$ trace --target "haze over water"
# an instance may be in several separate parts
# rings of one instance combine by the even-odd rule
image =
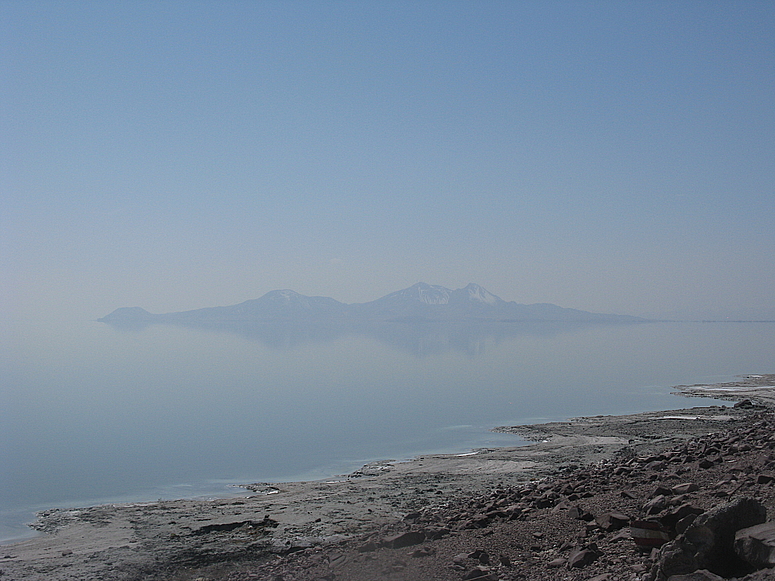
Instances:
[[[224,493],[223,482],[316,477],[345,472],[372,458],[402,458],[429,451],[458,451],[513,440],[487,432],[494,425],[684,405],[668,393],[670,384],[725,380],[738,373],[772,372],[772,324],[534,325],[503,331],[381,326],[362,334],[322,328],[205,330],[161,325],[120,329],[93,321],[125,306],[160,313],[242,303],[279,288],[361,304],[422,280],[455,289],[475,281],[506,301],[660,319],[775,320],[775,3],[769,0],[684,2],[548,1],[196,0],[94,2],[0,1],[0,512],[12,535],[34,509],[102,501]]]
[[[770,371],[775,323],[653,323],[604,325],[519,322],[503,334],[469,333],[453,326],[405,325],[401,334],[346,334],[329,340],[314,332],[266,341],[266,335],[201,330],[167,324],[125,329],[95,322],[72,324],[17,324],[13,343],[4,343],[0,356],[4,382],[0,413],[0,499],[5,537],[20,535],[32,511],[58,506],[82,506],[99,502],[232,494],[228,484],[318,478],[346,473],[373,459],[403,459],[429,452],[464,452],[479,447],[517,444],[518,437],[490,433],[491,427],[595,414],[624,413],[713,403],[668,395],[672,384],[725,381],[734,374]]]

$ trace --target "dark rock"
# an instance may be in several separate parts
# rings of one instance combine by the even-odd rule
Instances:
[[[653,515],[658,513],[662,511],[667,505],[667,501],[664,495],[659,495],[644,504],[643,509],[644,512],[649,515]]]
[[[555,498],[550,493],[546,495],[542,496],[535,500],[534,505],[537,509],[549,508],[555,505]]]
[[[707,570],[703,569],[704,570],[698,570],[688,574],[674,575],[669,578],[669,581],[725,581],[723,578]]]
[[[338,568],[346,564],[349,560],[346,554],[340,553],[335,553],[330,555],[329,556],[328,561],[330,567],[334,568]]]
[[[392,549],[396,549],[410,546],[418,544],[425,540],[425,534],[420,531],[411,531],[388,537],[383,539],[382,545]]]
[[[662,516],[659,520],[666,527],[671,530],[677,530],[677,523],[689,515],[701,515],[704,511],[700,508],[696,507],[689,503],[684,503],[675,509]]]
[[[696,519],[698,515],[696,514],[689,514],[678,521],[675,526],[675,532],[678,534],[683,534],[688,528]]]
[[[437,527],[433,526],[431,527],[427,527],[421,530],[425,535],[426,540],[436,540],[450,534],[450,529],[445,527]]]
[[[598,525],[604,530],[608,532],[618,530],[625,527],[629,524],[630,520],[628,516],[618,512],[608,512],[598,516],[595,519]]]
[[[245,520],[230,522],[205,525],[193,531],[192,535],[202,535],[219,532],[230,532],[243,527],[247,529],[268,528],[275,528],[279,525],[278,521],[271,519],[267,514],[262,521]]]
[[[517,520],[523,512],[523,506],[517,504],[513,504],[504,509],[508,520]]]
[[[713,467],[717,463],[721,461],[720,457],[716,456],[712,456],[701,459],[698,466],[702,469],[708,469]]]
[[[547,567],[552,568],[560,568],[566,565],[566,559],[562,557],[559,557],[554,559],[547,563]]]
[[[376,550],[377,550],[378,546],[377,545],[374,541],[370,541],[366,543],[357,548],[358,552],[372,552]]]
[[[643,550],[649,550],[656,547],[660,547],[670,540],[668,533],[660,523],[653,521],[632,521],[630,528],[630,533],[637,547]]]
[[[672,576],[691,573],[699,569],[706,569],[718,575],[728,577],[749,572],[750,567],[735,554],[733,546],[736,531],[762,523],[766,520],[766,508],[751,498],[742,498],[735,501],[721,505],[697,517],[682,535],[662,547],[657,561],[652,571],[651,580],[662,581]]]
[[[683,483],[673,486],[671,490],[675,494],[685,494],[699,490],[699,486],[694,483]]]
[[[738,556],[757,569],[771,567],[775,566],[775,521],[771,521],[766,523],[739,530],[735,535],[734,548]]]
[[[484,565],[488,565],[490,562],[490,558],[489,554],[484,550],[478,549],[473,552],[467,555],[470,559],[478,560],[480,564]]]
[[[686,503],[688,494],[677,494],[671,498],[668,504],[671,506],[679,506]]]
[[[594,544],[589,545],[584,547],[580,547],[571,552],[567,561],[567,566],[569,569],[578,568],[582,568],[594,562],[602,555]]]
[[[477,514],[472,517],[465,523],[464,528],[469,529],[484,528],[488,526],[491,522],[490,517],[485,514]]]
[[[464,575],[463,579],[466,581],[472,580],[485,581],[496,581],[497,577],[491,573],[488,568],[480,567],[476,567]]]
[[[744,577],[739,579],[739,581],[771,581],[775,580],[775,568],[774,568],[757,571]]]

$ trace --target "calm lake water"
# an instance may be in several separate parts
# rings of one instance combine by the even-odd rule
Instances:
[[[3,331],[0,370],[0,540],[22,536],[34,510],[109,502],[233,494],[235,483],[321,478],[346,473],[373,459],[401,459],[432,452],[463,452],[477,447],[518,444],[518,437],[488,432],[493,426],[561,419],[581,415],[624,413],[713,403],[669,395],[672,385],[724,381],[738,374],[774,372],[775,323],[653,323],[626,325],[511,324],[482,327],[388,324],[362,329],[244,327],[208,329],[163,325],[120,329],[96,321],[72,324],[16,323]]]

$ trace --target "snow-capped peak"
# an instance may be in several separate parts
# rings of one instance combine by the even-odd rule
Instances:
[[[421,302],[432,305],[437,304],[448,304],[451,292],[449,289],[438,285],[430,285],[423,283],[418,283],[414,288],[417,293],[417,297]]]
[[[271,291],[265,295],[268,298],[272,299],[272,300],[289,302],[293,300],[297,300],[303,296],[296,292],[292,290],[288,289],[283,289],[281,290]]]
[[[479,285],[474,283],[470,283],[463,290],[467,291],[469,300],[476,301],[492,305],[497,303],[500,299]]]

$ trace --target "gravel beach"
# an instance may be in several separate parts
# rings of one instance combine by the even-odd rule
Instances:
[[[39,514],[35,527],[41,534],[25,541],[0,547],[0,577],[4,580],[229,580],[266,579],[286,581],[393,579],[397,580],[526,579],[648,579],[659,562],[658,553],[637,548],[629,528],[637,519],[660,518],[686,503],[698,515],[744,494],[775,514],[775,475],[775,443],[774,439],[775,375],[750,375],[728,384],[677,386],[680,394],[728,399],[731,404],[619,416],[588,417],[538,425],[501,427],[498,431],[515,433],[533,442],[523,446],[477,450],[467,454],[422,456],[407,462],[378,462],[336,479],[315,482],[257,483],[247,486],[248,497],[212,500],[182,500],[50,510]],[[659,495],[664,501],[658,510],[644,507]],[[621,526],[611,525],[609,513],[617,513]],[[677,531],[663,533],[673,538]]]

